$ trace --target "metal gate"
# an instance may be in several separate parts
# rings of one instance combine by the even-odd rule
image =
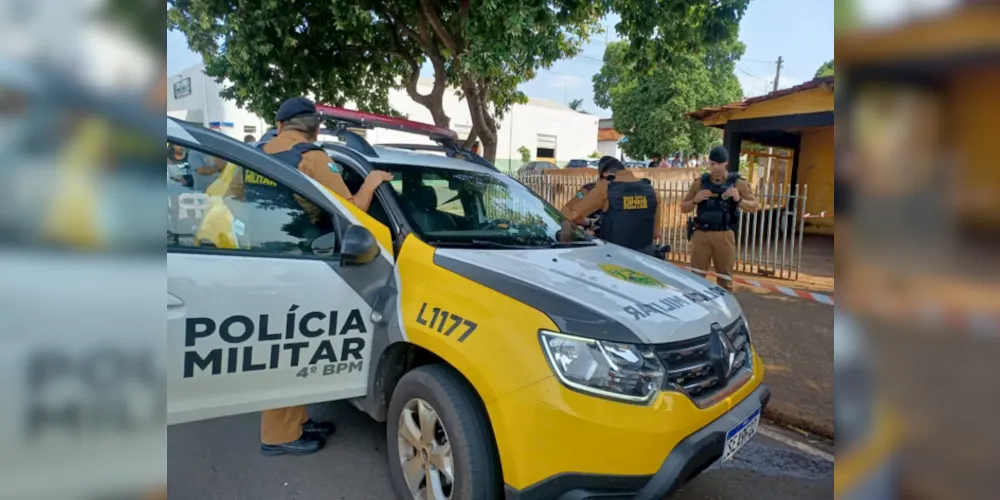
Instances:
[[[803,215],[808,189],[804,184],[791,186],[782,182],[763,182],[759,184],[760,192],[754,192],[761,209],[752,215],[741,211],[737,236],[737,260],[734,271],[794,280],[798,278],[801,262],[804,221]],[[690,263],[690,243],[687,238],[687,222],[690,214],[681,213],[680,203],[691,187],[692,181],[669,182],[653,180],[652,183],[660,198],[661,224],[656,233],[657,244],[670,244],[671,250],[667,256],[668,260],[683,263]],[[561,207],[572,198],[583,184],[596,181],[596,177],[565,175],[518,175],[518,180],[556,207]]]

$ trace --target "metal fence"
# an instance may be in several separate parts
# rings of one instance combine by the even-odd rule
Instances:
[[[804,220],[803,214],[808,190],[807,186],[769,183],[761,183],[755,195],[760,205],[760,211],[750,214],[740,211],[740,219],[736,236],[737,244],[737,261],[734,267],[735,271],[793,280],[798,278],[801,263]],[[687,223],[689,215],[681,213],[680,204],[693,182],[687,181],[651,181],[661,200],[660,213],[661,224],[656,233],[657,243],[670,245],[669,260],[682,263],[690,263],[690,243],[687,237]],[[557,175],[519,175],[518,180],[556,207],[561,207],[574,196],[583,184],[596,181],[596,177]]]

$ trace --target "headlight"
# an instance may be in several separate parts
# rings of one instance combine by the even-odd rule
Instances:
[[[637,404],[648,404],[663,385],[666,369],[649,346],[636,345],[595,340],[542,330],[540,336],[544,351],[555,374],[563,384],[572,389],[589,394]]]

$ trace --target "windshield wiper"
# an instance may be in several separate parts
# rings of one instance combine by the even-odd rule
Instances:
[[[566,248],[586,246],[594,246],[597,244],[595,242],[586,240],[578,240],[574,241],[563,242],[559,241],[555,241],[549,244],[549,248]]]
[[[531,246],[521,245],[512,245],[486,240],[477,240],[460,241],[431,241],[430,243],[436,246],[443,247],[479,248],[491,248],[514,249],[519,249],[532,248]]]

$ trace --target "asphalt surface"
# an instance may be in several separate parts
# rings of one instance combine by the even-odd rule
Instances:
[[[738,285],[734,292],[750,324],[754,346],[766,365],[765,380],[771,388],[773,396],[764,414],[766,419],[786,425],[790,425],[827,438],[834,438],[833,415],[834,411],[833,396],[833,306],[785,296],[762,289]]]
[[[368,500],[396,498],[389,480],[385,446],[385,425],[376,422],[344,402],[310,406],[310,415],[318,419],[330,419],[338,424],[338,432],[329,438],[327,448],[314,455],[302,457],[262,457],[259,452],[259,415],[250,414],[168,427],[168,499],[181,500]],[[833,497],[833,463],[759,434],[727,464],[714,466],[687,485],[673,498],[678,500],[713,499],[828,499]]]

